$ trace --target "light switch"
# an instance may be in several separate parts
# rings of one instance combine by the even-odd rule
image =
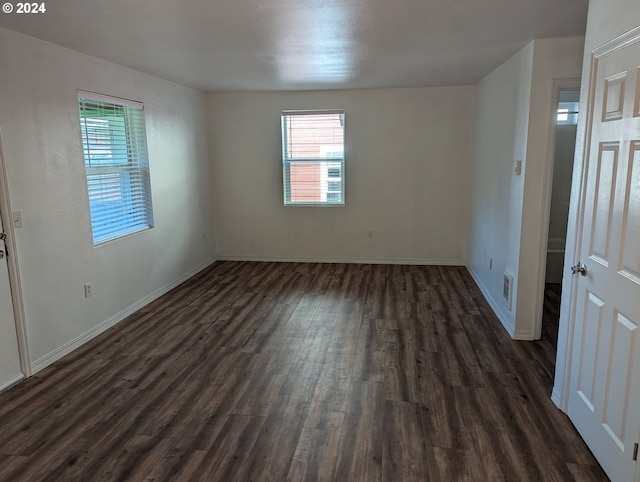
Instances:
[[[514,162],[514,167],[513,171],[515,175],[521,175],[522,169],[522,162],[521,160],[518,160]]]

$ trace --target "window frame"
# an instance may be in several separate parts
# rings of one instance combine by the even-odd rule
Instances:
[[[145,115],[143,103],[102,94],[77,90],[80,135],[91,224],[92,243],[97,246],[150,229],[154,227],[148,146],[146,135]]]
[[[345,207],[346,131],[346,118],[344,109],[317,109],[315,110],[282,110],[281,115],[282,169],[283,191],[283,202],[285,207]],[[336,115],[340,115],[340,121],[342,132],[342,145],[333,142],[324,144],[318,144],[323,156],[306,158],[288,157],[289,132],[287,124],[288,119],[298,116],[329,115]],[[291,169],[292,164],[300,164],[306,162],[320,164],[319,185],[319,192],[321,199],[312,201],[306,201],[292,200]],[[329,183],[340,182],[340,190],[329,189]],[[338,169],[338,176],[329,176],[330,170]],[[336,201],[327,200],[330,196],[334,197],[338,193],[340,198]]]

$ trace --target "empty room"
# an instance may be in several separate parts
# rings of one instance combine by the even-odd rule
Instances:
[[[242,0],[235,2],[89,2],[77,0],[25,3],[7,0],[0,15],[0,481],[182,480],[223,481],[540,481],[639,481],[640,399],[640,6],[630,0],[446,1]]]

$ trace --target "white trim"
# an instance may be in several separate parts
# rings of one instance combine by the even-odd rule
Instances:
[[[589,68],[586,72],[584,78],[588,87],[586,97],[581,93],[581,108],[587,106],[583,122],[579,117],[578,128],[578,139],[583,132],[584,134],[580,159],[575,159],[569,219],[575,214],[576,222],[568,225],[565,259],[565,266],[570,266],[577,261],[581,249],[585,210],[584,200],[586,193],[587,176],[586,175],[590,151],[593,116],[598,63],[600,58],[607,56],[640,41],[640,27],[637,27],[595,48],[591,51]],[[578,284],[572,276],[565,276],[563,280],[562,289],[563,293],[560,311],[560,323],[556,362],[556,371],[553,392],[561,395],[554,403],[563,411],[567,413],[571,384],[571,366],[573,351],[573,342],[576,323],[576,309]]]
[[[12,217],[12,211],[9,192],[8,178],[4,158],[4,154],[2,142],[2,133],[0,129],[0,211],[7,215],[3,218],[9,221],[2,226],[8,235],[5,241],[8,245],[9,253],[7,260],[11,294],[14,316],[21,369],[22,373],[25,377],[29,377],[33,373],[29,347],[20,273],[18,263],[15,229],[11,221]]]
[[[562,397],[561,393],[557,390],[555,386],[554,387],[552,391],[551,397],[551,401],[555,404],[557,408],[561,409],[562,401]]]
[[[218,259],[214,257],[197,266],[175,280],[160,288],[136,302],[79,336],[34,362],[33,367],[33,373],[40,371],[86,343],[115,325],[124,319],[158,298],[177,286],[213,264]]]
[[[241,261],[264,262],[299,262],[337,264],[385,264],[400,265],[447,266],[465,266],[465,261],[461,260],[429,260],[413,258],[355,258],[311,257],[281,257],[259,256],[227,255],[220,254],[216,258],[221,261]]]
[[[637,42],[640,41],[640,25],[593,49],[592,52],[593,57],[596,59],[609,55],[624,49]]]
[[[345,109],[314,109],[308,110],[302,109],[304,110],[282,110],[281,113],[282,116],[289,115],[312,115],[333,114],[340,114],[345,115]]]
[[[9,388],[19,382],[25,378],[24,375],[20,374],[21,375],[18,375],[1,385],[0,386],[0,392],[1,392]]]
[[[106,102],[112,104],[120,105],[140,110],[144,110],[144,105],[142,102],[96,93],[81,90],[77,90],[77,94],[78,98],[84,98],[90,100],[101,102]]]
[[[512,336],[513,340],[524,341],[533,341],[539,339],[540,337],[535,335],[534,331],[531,329],[527,329],[525,330],[516,330]]]
[[[480,278],[471,266],[465,266],[486,300],[501,323],[509,335],[514,339],[525,339],[529,340],[532,338],[516,338],[516,336],[521,336],[523,333],[516,332],[514,322],[512,322],[504,311],[500,303],[495,302],[489,290],[485,287]]]

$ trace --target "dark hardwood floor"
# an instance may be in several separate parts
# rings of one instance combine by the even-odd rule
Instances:
[[[0,394],[0,480],[13,481],[201,480],[214,481],[377,481],[539,480],[578,481],[606,480],[605,475],[567,418],[550,402],[555,352],[552,335],[537,342],[515,342],[509,338],[463,267],[219,262],[43,371]]]
[[[560,313],[560,306],[562,289],[560,283],[546,283],[545,287],[543,313],[543,327],[541,340],[550,343],[555,352],[557,349],[558,336]]]

